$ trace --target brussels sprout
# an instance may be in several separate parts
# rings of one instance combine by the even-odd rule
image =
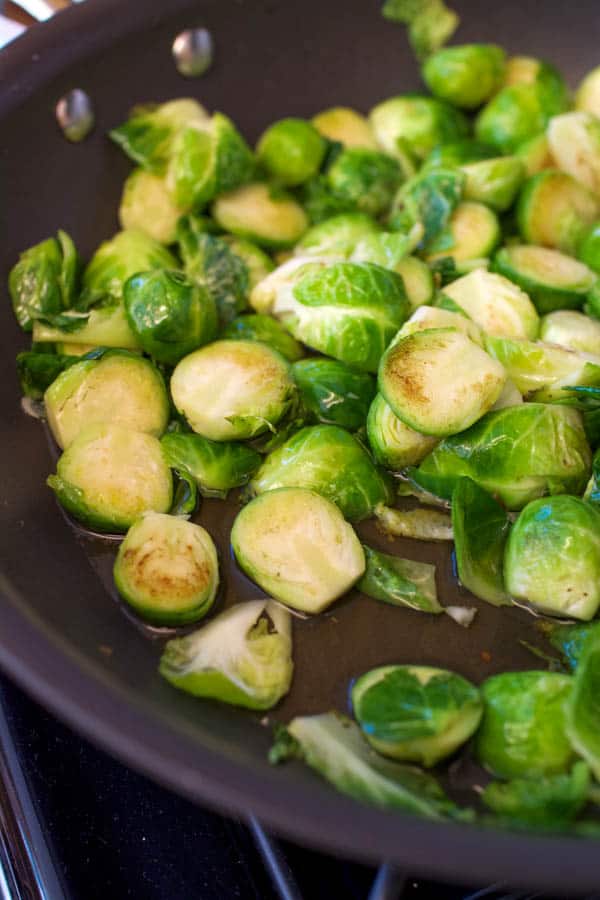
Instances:
[[[303,428],[267,457],[249,485],[253,493],[261,495],[278,488],[296,487],[309,489],[320,494],[337,505],[347,519],[359,521],[371,515],[376,505],[391,500],[390,486],[385,474],[378,470],[361,444],[344,429],[333,425],[320,425]]]
[[[258,315],[242,315],[232,320],[221,332],[221,338],[231,340],[259,341],[267,344],[277,351],[289,361],[294,362],[304,357],[304,351],[302,347],[283,327],[278,321],[267,315]]]
[[[133,275],[155,269],[178,269],[177,261],[170,251],[145,233],[138,230],[119,231],[112,239],[100,245],[83,273],[83,288],[82,303],[87,308],[100,302],[107,305],[121,301],[124,283]],[[79,341],[90,342],[87,338],[79,337]]]
[[[494,410],[498,410],[524,403],[522,394],[511,380],[507,378],[501,393],[496,402],[491,409]]]
[[[438,98],[465,109],[474,109],[486,101],[500,86],[504,72],[505,54],[500,47],[490,44],[469,44],[465,45],[449,47],[439,50],[427,59],[422,68],[422,76],[430,91]]]
[[[494,146],[503,153],[512,153],[523,143],[543,131],[551,117],[559,114],[567,108],[567,100],[563,88],[546,84],[540,80],[528,83],[522,81],[504,86],[483,108],[476,119],[475,130],[477,139]]]
[[[250,296],[250,304],[257,313],[267,315],[275,315],[275,306],[284,303],[293,304],[292,287],[308,271],[315,271],[318,267],[324,268],[330,264],[331,259],[314,259],[310,257],[291,257],[283,262],[252,289]]]
[[[256,288],[251,297],[252,305],[264,312],[269,311],[282,321],[295,338],[315,350],[339,360],[361,371],[375,372],[384,350],[410,311],[400,276],[377,265],[365,263],[340,262],[324,266],[319,263],[303,266],[301,260],[296,259],[287,264],[286,274],[275,272],[271,275],[273,290],[261,292],[261,284]],[[264,308],[261,303],[270,298],[271,308]]]
[[[398,262],[394,270],[401,276],[410,305],[414,309],[431,302],[434,295],[434,282],[433,275],[429,267],[416,256],[407,256]]]
[[[63,449],[71,444],[85,426],[102,423],[120,425],[159,437],[167,427],[169,416],[169,402],[162,376],[150,361],[123,350],[110,350],[97,354],[96,358],[77,361],[62,372],[46,391],[44,397],[48,424],[57,443]]]
[[[309,228],[297,244],[294,252],[297,256],[306,257],[310,256],[325,257],[349,257],[358,243],[364,238],[379,234],[381,230],[380,226],[369,216],[360,212],[353,212],[339,214]]]
[[[174,365],[185,356],[202,345],[214,339],[217,331],[217,314],[212,296],[198,284],[194,284],[178,271],[155,270],[136,274],[126,282],[123,289],[125,310],[129,324],[144,351],[162,363]]]
[[[218,197],[213,205],[212,214],[222,228],[237,236],[251,240],[262,246],[276,248],[286,248],[294,245],[307,229],[309,223],[303,210],[290,196],[265,184],[257,182],[242,186]]]
[[[504,509],[488,493],[469,477],[459,478],[452,494],[452,523],[455,545],[456,566],[461,583],[477,597],[497,606],[510,605],[511,600],[504,588],[503,573],[504,550],[510,529],[510,520]]]
[[[250,502],[238,513],[231,532],[231,543],[237,561],[244,572],[272,596],[291,607],[311,613],[321,612],[354,585],[365,571],[364,552],[355,533],[336,506],[318,493],[298,487],[286,487],[278,490],[270,490]]]
[[[600,66],[589,72],[582,81],[577,90],[575,97],[575,105],[577,109],[590,113],[600,119]]]
[[[375,750],[395,759],[414,762],[430,767],[452,753],[474,734],[482,715],[483,705],[478,689],[464,678],[449,671],[427,667],[391,665],[374,669],[361,676],[352,687],[352,701],[355,715],[366,739]]]
[[[369,114],[369,120],[378,144],[389,155],[398,157],[403,150],[408,150],[420,159],[424,159],[436,145],[459,140],[468,134],[468,123],[463,114],[448,104],[440,100],[415,94],[407,94],[388,99],[374,107]]]
[[[493,404],[501,392],[506,376],[503,367],[455,328],[439,328],[417,332],[402,338],[384,354],[379,370],[378,381],[379,390],[395,414],[410,427],[421,433],[440,437],[462,431],[482,416]]]
[[[539,328],[539,319],[535,308],[526,293],[508,279],[479,268],[444,287],[444,294],[454,300],[465,313],[485,332],[492,335],[534,340],[537,336]]]
[[[166,461],[175,470],[189,474],[194,479],[202,496],[225,498],[229,490],[246,484],[261,464],[261,456],[257,451],[242,443],[211,441],[197,434],[189,433],[169,433],[163,436],[161,443]]]
[[[326,174],[327,183],[332,193],[339,201],[341,205],[351,210],[355,209],[373,216],[378,216],[390,207],[395,193],[402,179],[402,172],[397,162],[389,156],[374,150],[359,148],[346,148],[340,153],[329,167]]]
[[[268,430],[272,431],[285,414],[296,392],[289,365],[281,355],[266,345],[258,342],[238,340],[221,340],[204,347],[185,357],[178,363],[171,378],[171,392],[175,406],[197,433],[214,441],[241,440],[257,436]]]
[[[235,705],[259,710],[271,708],[289,691],[293,672],[291,626],[290,613],[270,600],[256,600],[241,603],[229,608],[203,627],[182,638],[175,638],[167,643],[160,662],[160,674],[175,687],[195,696],[210,698]]]
[[[427,260],[431,262],[451,256],[456,263],[468,260],[480,260],[490,255],[500,241],[501,237],[500,225],[496,215],[489,207],[481,203],[469,202],[461,202],[453,211],[446,226],[427,247]]]
[[[372,750],[364,739],[358,726],[347,717],[335,712],[294,718],[286,729],[280,730],[269,757],[272,763],[299,757],[318,772],[338,790],[363,802],[371,803],[384,808],[399,809],[435,820],[458,815],[458,809],[447,798],[438,783],[431,775],[411,766],[400,764],[383,758]]]
[[[220,322],[226,324],[248,307],[247,299],[249,284],[248,269],[243,260],[235,254],[227,243],[219,237],[195,230],[193,218],[187,217],[180,221],[177,231],[177,236],[186,274],[191,281],[208,293],[214,302]]]
[[[596,194],[600,194],[600,121],[592,114],[581,111],[573,111],[554,117],[549,122],[547,133],[550,151],[557,167],[569,174]]]
[[[404,258],[416,248],[420,242],[424,232],[423,226],[419,223],[415,223],[407,233],[394,232],[382,232],[367,236],[358,241],[350,258],[350,261],[372,263],[396,271]]]
[[[425,247],[442,232],[448,224],[451,216],[461,198],[465,179],[463,174],[457,170],[440,168],[431,170],[426,169],[403,185],[396,198],[395,207],[390,218],[390,227],[405,233],[417,222],[423,229],[422,242]],[[451,238],[446,243],[450,247]]]
[[[71,356],[81,357],[97,349],[97,345],[78,342],[67,343],[62,341],[60,342],[55,342],[55,348],[56,354],[64,354]],[[45,346],[42,342],[41,347]]]
[[[572,350],[593,354],[600,357],[600,322],[580,312],[568,310],[558,310],[544,316],[541,321],[540,340],[549,343],[557,344]]]
[[[366,373],[355,372],[339,361],[322,358],[310,358],[295,363],[292,368],[294,378],[299,387],[303,403],[314,419],[319,422],[336,425],[355,431],[364,425],[371,402],[376,392],[375,379]]]
[[[178,626],[197,621],[205,616],[214,603],[219,581],[217,553],[211,537],[205,529],[184,519],[159,513],[151,512],[144,515],[132,525],[119,548],[113,571],[115,583],[120,594],[127,604],[145,620],[156,625]]]
[[[599,216],[599,202],[590,191],[568,174],[549,168],[526,180],[519,196],[516,212],[518,225],[520,233],[526,243],[554,248],[572,255],[586,230]]]
[[[61,342],[64,348],[69,348],[74,345],[80,347],[82,343],[94,347],[104,347],[119,348],[131,350],[141,350],[141,346],[136,336],[130,328],[123,304],[118,304],[92,309],[80,328],[75,331],[66,331],[60,328],[47,325],[38,320],[34,323],[33,334],[34,341],[39,344]]]
[[[313,124],[301,118],[286,118],[273,123],[260,137],[256,148],[258,160],[270,176],[283,185],[296,186],[307,180],[318,172],[325,156],[327,144]]]
[[[588,640],[596,640],[600,630],[600,621],[595,620],[588,623],[560,624],[555,621],[544,621],[539,624],[541,628],[553,647],[560,652],[562,658],[571,671],[576,671]]]
[[[485,707],[482,721],[476,738],[476,751],[481,763],[494,774],[508,778],[525,776],[536,778],[567,772],[573,760],[574,754],[565,732],[565,706],[572,689],[572,678],[566,675],[536,671],[502,673],[487,679],[481,686]]]
[[[420,306],[404,324],[389,347],[395,346],[403,337],[420,331],[444,328],[452,328],[463,333],[472,341],[480,346],[483,346],[483,336],[478,326],[466,315],[439,307]]]
[[[421,434],[408,427],[393,412],[381,394],[377,394],[370,407],[367,419],[367,433],[370,447],[376,462],[394,471],[399,471],[409,465],[418,465],[434,448],[438,442],[437,438]]]
[[[58,230],[57,238],[50,238],[21,253],[19,260],[9,272],[9,289],[14,313],[21,328],[26,331],[32,331],[34,320],[40,319],[52,322],[51,317],[73,306],[77,289],[79,269],[79,259],[71,238],[63,231]]]
[[[588,503],[576,497],[565,495],[531,501],[522,511],[513,527],[507,543],[505,557],[505,579],[507,590],[516,598],[528,601],[533,606],[551,615],[562,615],[584,620],[592,619],[600,604],[600,513]]]
[[[600,680],[600,636],[595,631],[586,641],[573,678],[573,689],[566,702],[566,724],[567,734],[575,751],[587,761],[597,780],[600,776],[600,741],[598,733],[597,718],[598,688]]]
[[[533,57],[525,56],[515,56],[509,58],[506,62],[503,81],[503,86],[513,86],[519,84],[537,84],[552,97],[566,104],[569,99],[569,92],[561,73],[550,63]]]
[[[443,607],[438,603],[435,579],[435,566],[426,563],[402,559],[373,549],[363,544],[366,562],[366,571],[356,586],[358,590],[372,598],[396,606],[404,606],[423,612],[438,614],[443,612]]]
[[[486,204],[496,211],[505,212],[513,203],[526,174],[524,163],[516,156],[503,156],[462,165],[461,170],[466,177],[464,196],[466,200],[475,201]]]
[[[175,239],[176,223],[184,211],[174,203],[163,178],[139,167],[133,171],[125,182],[119,209],[119,223],[124,230],[139,230],[162,244],[171,244]]]
[[[25,351],[18,354],[16,358],[16,367],[23,396],[35,399],[42,399],[46,390],[64,370],[79,361],[78,356],[36,351]]]
[[[512,825],[543,827],[557,829],[573,821],[586,803],[590,780],[590,773],[587,765],[581,761],[574,764],[570,773],[551,775],[533,780],[529,778],[513,779],[507,782],[492,782],[486,786],[482,794],[482,800],[485,806]]]
[[[122,426],[97,423],[83,429],[58,459],[56,474],[47,478],[47,483],[54,491],[60,504],[74,517],[88,527],[100,532],[125,532],[144,511],[167,512],[171,506],[172,494],[172,479],[170,470],[163,457],[159,440],[151,435],[131,430]]]
[[[594,272],[600,275],[600,222],[595,222],[588,228],[583,233],[582,237],[577,246],[577,258]]]
[[[248,273],[248,286],[250,290],[270,273],[275,267],[273,262],[269,256],[256,245],[249,241],[229,235],[224,235],[222,239],[228,244],[233,253],[245,263]]]
[[[110,131],[109,135],[133,161],[151,171],[163,173],[170,157],[173,143],[178,133],[185,128],[205,128],[209,120],[208,114],[201,105],[192,99],[182,98],[159,105],[151,104],[135,107],[131,112],[129,119],[122,125]]]
[[[422,165],[424,169],[439,168],[444,168],[448,169],[459,168],[467,164],[497,158],[497,150],[491,146],[470,138],[466,138],[461,140],[442,144],[435,146]]]
[[[417,469],[411,470],[411,478],[419,487],[449,501],[460,476],[468,476],[503,503],[508,509],[520,509],[531,500],[544,495],[565,492],[581,494],[589,477],[591,456],[579,412],[571,408],[534,403],[527,403],[488,413],[467,431],[443,440]]]
[[[334,107],[321,112],[312,118],[312,124],[320,134],[331,141],[341,143],[347,147],[355,147],[376,150],[377,145],[370,126],[366,118],[351,108],[343,107]]]
[[[503,275],[528,293],[540,313],[545,313],[557,309],[580,307],[583,303],[595,281],[595,275],[587,266],[558,251],[544,247],[529,245],[513,245],[500,249],[496,254],[492,263],[493,270]]]
[[[528,177],[537,174],[545,169],[555,169],[556,165],[551,154],[547,135],[543,132],[519,145],[515,150],[515,155],[523,164],[525,168],[525,173]]]
[[[557,392],[564,386],[587,385],[600,385],[600,358],[592,357],[556,345],[487,336],[485,342],[487,352],[502,364],[513,382],[521,393],[526,394],[532,391],[544,391],[544,402],[548,402],[550,396],[547,389]]]
[[[382,9],[382,15],[391,21],[406,24],[408,28],[408,37],[410,45],[418,59],[422,60],[443,46],[452,36],[460,22],[458,15],[451,9],[447,7],[443,0],[385,0]]]

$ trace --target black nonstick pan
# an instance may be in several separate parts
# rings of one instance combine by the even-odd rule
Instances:
[[[273,723],[295,715],[346,707],[349,680],[377,663],[418,662],[449,667],[476,681],[505,669],[536,668],[536,661],[518,640],[541,643],[532,618],[520,609],[497,610],[473,599],[455,583],[449,548],[397,540],[394,553],[436,562],[442,601],[479,605],[473,627],[463,630],[447,617],[427,617],[354,595],[337,604],[323,617],[294,623],[296,673],[292,693],[264,722],[259,716],[191,698],[172,689],[156,672],[163,636],[145,630],[124,614],[109,583],[114,544],[92,539],[68,524],[43,482],[53,466],[52,450],[40,423],[22,413],[14,365],[15,353],[24,346],[4,288],[1,307],[0,404],[1,551],[0,664],[19,684],[84,735],[161,782],[205,804],[239,814],[254,813],[268,825],[297,840],[354,857],[389,860],[412,871],[465,882],[497,880],[566,892],[596,888],[600,879],[600,851],[597,842],[567,837],[539,837],[455,824],[436,824],[363,806],[337,793],[299,763],[273,768],[266,759]],[[378,100],[419,86],[417,69],[402,29],[381,19],[378,2],[363,0],[89,0],[28,33],[0,55],[1,284],[21,250],[63,228],[72,235],[84,257],[117,229],[116,208],[129,163],[105,135],[137,102],[190,95],[229,114],[252,141],[270,121],[285,115],[309,116],[330,105],[351,105],[365,111]],[[454,4],[464,18],[459,40],[493,40],[516,52],[546,56],[566,72],[572,84],[600,61],[600,11],[597,0],[493,2],[473,0]],[[231,564],[227,540],[236,505],[206,501],[198,517],[219,543],[226,586],[220,606],[261,594]],[[180,29],[201,24],[213,32],[216,62],[203,78],[185,81],[173,66],[169,46]],[[54,121],[55,100],[73,86],[89,91],[96,109],[97,129],[82,145],[67,144]],[[455,796],[469,801],[482,775],[467,755],[452,763],[446,785]],[[360,531],[383,548],[382,538],[367,527]]]

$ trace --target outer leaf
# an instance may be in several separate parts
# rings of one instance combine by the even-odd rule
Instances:
[[[355,432],[365,424],[370,405],[376,392],[375,380],[369,374],[354,372],[340,361],[321,358],[309,358],[296,363],[292,367],[294,377],[300,389],[303,403],[317,421],[328,424],[335,424]]]
[[[573,690],[566,706],[566,731],[574,750],[588,762],[596,778],[600,778],[600,730],[598,726],[600,719],[600,633],[593,633],[588,637],[574,674]]]
[[[434,613],[443,613],[443,607],[438,603],[435,579],[435,566],[425,563],[407,560],[375,550],[363,544],[367,566],[365,573],[356,586],[360,591],[375,599],[397,606],[406,606],[423,612]]]
[[[540,828],[558,828],[574,820],[586,802],[590,779],[590,773],[587,764],[580,761],[575,764],[569,773],[554,775],[533,779],[519,778],[504,782],[491,782],[485,789],[482,795],[483,803],[504,820],[512,824]]]

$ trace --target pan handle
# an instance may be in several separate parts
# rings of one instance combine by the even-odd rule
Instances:
[[[71,5],[71,2],[82,2],[82,0],[12,0],[13,5],[17,6],[25,13],[33,19],[39,22],[46,21],[57,13]]]

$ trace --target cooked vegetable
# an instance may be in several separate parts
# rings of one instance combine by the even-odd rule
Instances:
[[[511,207],[521,186],[526,174],[524,163],[516,155],[490,158],[462,165],[461,169],[466,177],[464,192],[465,199],[486,204],[496,211],[503,212]]]
[[[435,579],[435,566],[426,563],[404,559],[375,550],[363,544],[366,562],[366,571],[356,586],[361,592],[377,600],[396,606],[404,606],[424,612],[433,613],[443,613],[443,607],[438,603]]]
[[[83,273],[83,290],[81,302],[85,309],[98,303],[109,305],[120,302],[125,282],[133,275],[155,269],[177,269],[178,265],[174,256],[156,240],[139,230],[128,230],[120,232],[100,245]],[[77,339],[86,343],[94,342],[82,336],[82,329]]]
[[[504,586],[503,567],[505,546],[510,530],[510,519],[501,505],[488,493],[469,477],[461,477],[457,482],[452,495],[452,526],[455,544],[456,565],[460,582],[476,596],[496,606],[510,605],[511,599]]]
[[[254,494],[263,494],[278,488],[290,487],[305,488],[319,493],[337,505],[346,518],[358,521],[372,515],[375,505],[392,499],[388,479],[373,463],[368,453],[358,441],[344,429],[333,425],[318,425],[303,428],[267,457],[251,482],[250,487]]]
[[[487,336],[484,342],[488,353],[500,362],[519,391],[525,394],[533,392],[532,398],[549,403],[563,395],[562,388],[579,385],[600,385],[600,358],[593,357],[556,345]]]
[[[512,245],[501,249],[497,252],[492,263],[493,270],[499,273],[522,288],[531,298],[539,312],[543,314],[558,309],[581,307],[595,281],[595,275],[589,268],[571,257],[557,251],[540,246],[524,245]]]
[[[390,219],[390,227],[405,234],[416,224],[421,226],[423,230],[421,244],[427,247],[446,230],[453,212],[459,203],[462,196],[465,178],[459,170],[444,168],[424,169],[417,175],[406,182],[398,193]],[[448,247],[452,246],[453,236],[446,231],[445,240],[442,246]]]
[[[600,736],[598,728],[598,688],[600,676],[600,638],[595,631],[586,641],[573,676],[573,689],[566,703],[566,722],[567,734],[575,751],[588,762],[597,780],[600,776]]]
[[[460,311],[460,307],[456,307],[457,312],[440,307],[420,306],[404,324],[389,347],[395,346],[402,337],[420,331],[435,329],[446,329],[451,328],[461,332],[476,344],[483,347],[483,336],[478,326],[465,314]]]
[[[268,599],[243,602],[227,609],[206,625],[182,638],[175,638],[167,643],[160,662],[160,673],[175,687],[195,696],[210,698],[238,706],[261,710],[271,708],[289,691],[293,672],[291,626],[290,613]]]
[[[451,327],[416,332],[399,340],[383,356],[379,370],[378,382],[379,390],[395,414],[410,427],[421,433],[440,437],[464,430],[483,415],[497,399],[502,389],[506,376],[503,368],[463,334]]]
[[[556,673],[526,671],[504,673],[487,679],[481,686],[485,706],[483,718],[476,740],[477,755],[482,764],[494,774],[508,778],[530,777],[537,778],[567,772],[573,760],[574,753],[565,731],[566,720],[565,707],[572,689],[572,677]]]
[[[385,0],[382,9],[382,15],[393,22],[402,23],[408,25],[408,38],[414,52],[418,59],[423,59],[443,46],[452,36],[461,21],[455,11],[447,7],[443,0],[394,0]]]
[[[93,358],[77,361],[56,378],[44,394],[47,421],[57,444],[62,448],[69,446],[82,430],[89,425],[102,423],[120,425],[159,437],[166,429],[169,418],[169,402],[162,376],[151,362],[127,351],[110,350],[96,352]]]
[[[283,327],[278,321],[269,316],[258,314],[254,315],[243,315],[235,318],[221,331],[221,338],[231,340],[257,341],[267,344],[277,351],[289,361],[294,362],[301,359],[304,355],[304,351],[302,347]]]
[[[407,94],[391,98],[375,106],[369,114],[369,120],[378,145],[389,155],[397,157],[406,151],[423,160],[436,145],[457,140],[466,136],[468,132],[467,120],[461,113],[448,104],[440,100],[415,94]]]
[[[184,211],[175,204],[163,178],[139,167],[133,171],[125,182],[119,209],[119,223],[124,230],[139,230],[162,244],[174,243],[177,221]]]
[[[260,163],[271,177],[281,184],[292,187],[298,185],[307,180],[318,172],[326,152],[326,143],[313,124],[303,119],[295,118],[287,118],[278,121],[269,126],[259,139],[257,146],[257,156]]]
[[[407,258],[408,254],[414,251],[420,242],[424,231],[423,227],[419,222],[415,222],[406,234],[398,231],[382,232],[366,236],[358,241],[350,258],[350,261],[372,263],[396,271],[403,260]]]
[[[545,315],[541,321],[540,340],[549,343],[557,344],[572,350],[593,354],[600,357],[600,322],[580,312],[568,310],[559,310]]]
[[[52,324],[52,317],[73,306],[77,293],[79,270],[79,259],[74,244],[66,232],[59,230],[56,238],[50,238],[21,253],[19,260],[11,270],[9,276],[9,289],[14,313],[21,328],[26,331],[32,331],[34,320],[40,319]]]
[[[416,256],[407,256],[398,262],[394,270],[401,276],[410,305],[414,309],[432,301],[434,294],[434,282],[433,275],[429,267]]]
[[[78,356],[60,353],[50,353],[34,351],[24,351],[16,355],[16,367],[23,396],[35,399],[42,399],[46,390],[66,368],[78,362]]]
[[[600,122],[595,115],[581,111],[573,111],[552,118],[547,129],[549,148],[558,168],[572,176],[596,195],[600,194]]]
[[[367,418],[367,433],[370,447],[376,462],[394,471],[399,471],[409,465],[416,465],[424,459],[438,443],[438,439],[415,431],[408,426],[394,414],[382,395],[378,393],[371,404]]]
[[[246,484],[260,465],[262,459],[259,453],[245,444],[232,442],[215,442],[195,433],[180,433],[172,432],[163,436],[161,443],[166,461],[174,469],[180,472],[186,472],[195,481],[202,496],[225,498],[229,490]]]
[[[547,135],[543,132],[528,140],[518,146],[515,151],[516,158],[520,159],[525,167],[525,172],[527,176],[532,176],[546,169],[553,169],[557,167],[551,155]]]
[[[578,110],[582,110],[600,118],[600,66],[589,72],[578,87],[575,97],[575,105]]]
[[[110,136],[125,152],[136,163],[151,171],[163,173],[170,158],[173,143],[178,133],[185,128],[204,128],[209,120],[208,112],[193,99],[182,98],[158,105],[152,104],[134,107],[127,122],[109,132]]]
[[[526,293],[508,279],[479,268],[444,287],[444,294],[452,299],[487,334],[534,340],[537,336],[539,328],[539,320],[536,310]],[[504,253],[517,248],[509,248],[499,253]]]
[[[498,410],[524,403],[522,395],[513,382],[508,377],[502,391],[496,402],[492,408],[492,410]]]
[[[366,373],[355,372],[339,361],[323,358],[308,358],[295,363],[292,367],[293,376],[299,388],[303,403],[314,419],[319,422],[341,426],[355,432],[364,425],[371,402],[376,392],[376,385],[373,377]]]
[[[195,217],[189,216],[179,222],[177,230],[177,238],[186,273],[191,281],[209,293],[215,305],[220,322],[226,324],[248,307],[249,272],[246,264],[231,248],[225,241],[198,229]]]
[[[535,778],[516,778],[506,782],[495,781],[488,784],[482,794],[483,803],[503,820],[511,824],[529,827],[558,829],[573,821],[587,801],[590,778],[589,768],[583,761],[574,763],[571,772]]]
[[[462,202],[455,209],[451,215],[447,225],[427,247],[427,258],[430,262],[450,256],[457,262],[482,259],[490,255],[500,241],[501,235],[499,222],[493,210],[481,203],[469,202]]]
[[[475,732],[483,713],[483,704],[477,688],[461,676],[445,670],[421,666],[397,666],[378,667],[361,676],[352,687],[352,701],[355,714],[364,736],[374,749],[383,754],[399,760],[414,762],[430,767],[451,754]]]
[[[268,491],[250,502],[238,513],[231,532],[231,543],[237,562],[246,574],[270,595],[293,608],[312,613],[321,612],[353,586],[366,570],[364,552],[354,531],[334,504],[315,492],[297,486]]]
[[[389,207],[402,178],[402,172],[397,162],[389,156],[379,151],[353,147],[342,150],[329,167],[326,174],[327,186],[340,205],[350,210],[356,210],[376,217],[386,211]]]
[[[595,639],[600,632],[600,620],[595,620],[591,622],[571,624],[562,624],[556,621],[544,620],[540,622],[540,628],[548,639],[553,647],[559,651],[563,660],[571,671],[576,670],[588,640]]]
[[[296,392],[289,365],[279,353],[262,343],[242,340],[221,340],[208,345],[183,358],[176,367],[171,378],[171,392],[175,406],[186,418],[194,431],[212,440],[218,441],[247,439],[274,430],[287,411]]]
[[[571,408],[534,403],[526,403],[489,413],[465,432],[444,439],[417,469],[411,470],[411,477],[418,486],[449,501],[460,476],[468,476],[503,503],[508,509],[520,509],[530,501],[546,494],[566,493],[581,494],[589,477],[591,456],[579,412]]]
[[[520,233],[526,243],[554,248],[568,254],[573,254],[587,229],[599,216],[599,203],[596,197],[585,187],[568,174],[554,169],[547,169],[527,179],[520,193],[516,209],[517,221]]]
[[[58,460],[56,474],[48,477],[47,483],[54,491],[59,502],[71,515],[91,529],[102,532],[126,532],[139,516],[146,511],[167,512],[171,506],[172,494],[172,479],[170,470],[163,457],[159,440],[151,435],[131,430],[122,425],[92,424],[81,430]]]
[[[309,228],[295,246],[295,254],[300,256],[331,257],[335,260],[339,257],[348,258],[352,253],[356,245],[364,238],[380,233],[381,228],[370,216],[360,212],[351,212],[333,216]]]
[[[302,207],[290,196],[263,183],[255,182],[233,190],[218,197],[212,207],[212,213],[215,219],[222,228],[237,236],[248,239],[264,247],[283,248],[292,246],[308,228],[308,221]]]
[[[325,110],[313,117],[312,123],[319,133],[331,141],[339,142],[348,147],[357,147],[369,149],[377,149],[377,145],[367,119],[353,109],[345,107],[333,107],[333,108]]]
[[[110,305],[92,309],[77,330],[73,331],[64,330],[58,327],[47,325],[39,320],[35,321],[33,329],[33,339],[36,344],[43,344],[59,342],[63,345],[63,349],[70,348],[73,344],[77,347],[86,344],[94,348],[99,347],[108,347],[135,350],[142,350],[139,341],[130,328],[123,304]]]
[[[247,270],[248,288],[250,290],[271,272],[275,267],[273,262],[267,254],[257,246],[250,241],[235,237],[231,235],[222,235],[223,239],[228,245],[233,252],[245,265]]]
[[[205,616],[214,603],[219,582],[217,553],[212,539],[205,529],[184,519],[159,513],[152,512],[144,515],[132,525],[119,548],[113,571],[116,586],[122,598],[145,620],[156,625],[178,626],[197,621]]]
[[[500,86],[504,72],[505,54],[500,47],[490,44],[467,44],[441,49],[427,58],[422,69],[423,79],[434,96],[461,108],[472,110],[483,104]]]
[[[387,507],[379,503],[374,511],[379,529],[386,535],[411,538],[419,540],[436,541],[444,541],[453,539],[452,523],[449,515],[439,510],[422,508],[401,510]]]

